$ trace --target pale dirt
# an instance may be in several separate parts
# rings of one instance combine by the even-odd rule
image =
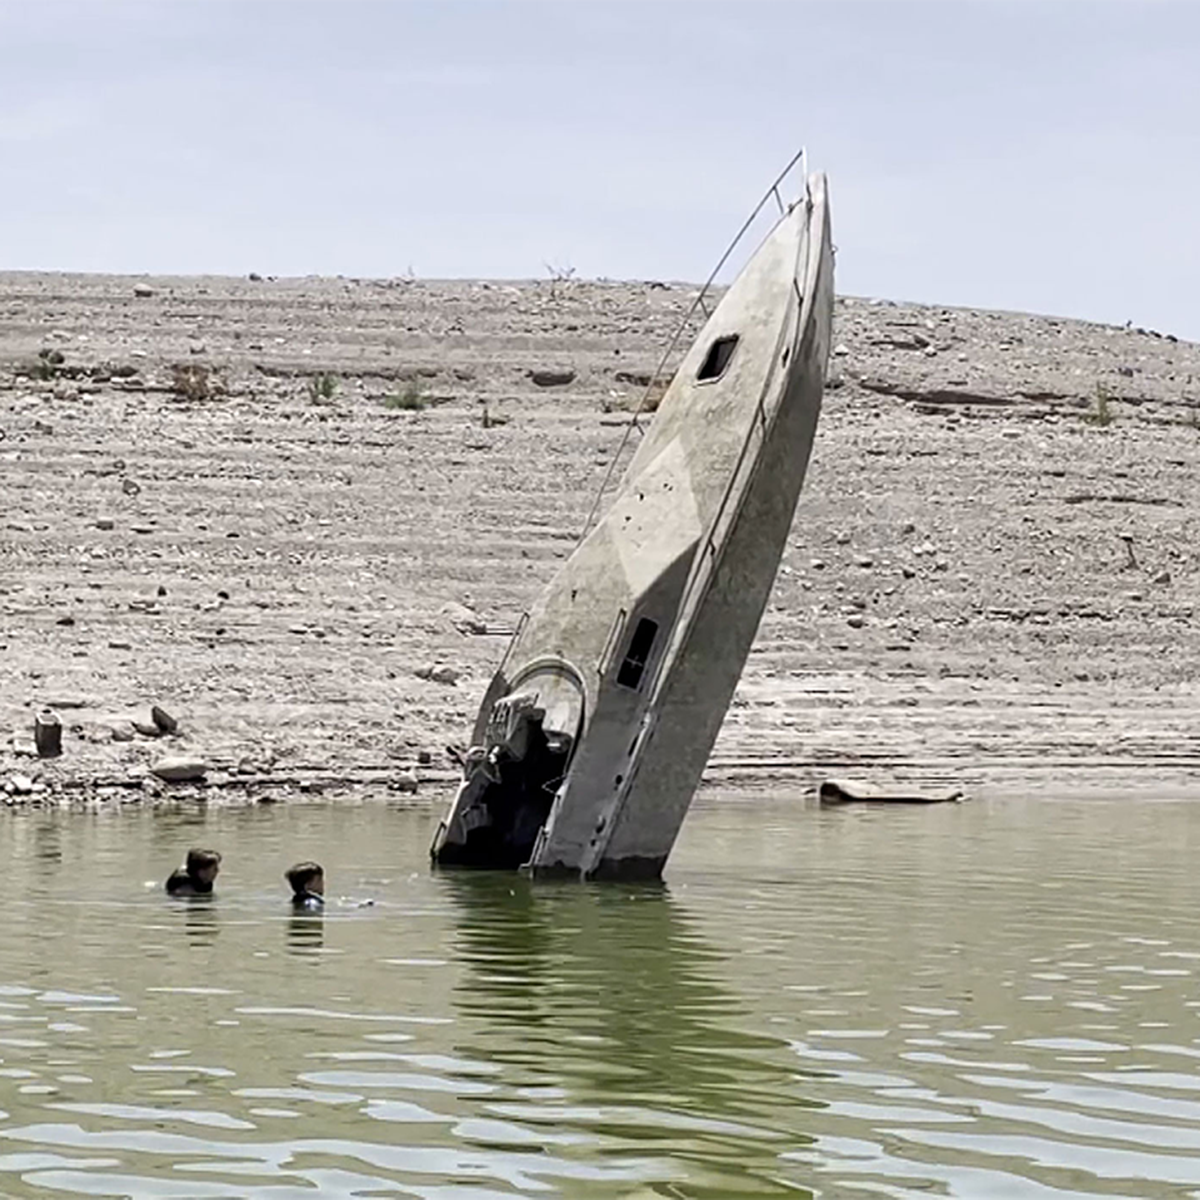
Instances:
[[[420,800],[446,800],[454,778],[444,745],[464,740],[485,685],[519,616],[571,549],[641,389],[616,373],[647,373],[697,289],[684,285],[141,278],[0,274],[0,788],[15,771],[40,785],[32,802],[114,803],[170,795],[219,799],[385,795],[416,766]],[[800,794],[828,774],[988,796],[1101,792],[1174,798],[1200,792],[1200,427],[1200,348],[1143,332],[1036,317],[845,299],[839,301],[830,379],[813,458],[777,587],[706,777],[714,785]],[[165,753],[202,756],[211,766],[207,789],[145,781],[147,765]],[[54,704],[67,727],[63,758],[45,763],[26,755],[35,711]],[[215,367],[226,394],[191,403],[170,392],[172,363]],[[114,742],[111,727],[148,716],[154,702],[180,718],[180,737]],[[42,381],[26,376],[41,349],[61,351],[66,377]],[[421,411],[388,410],[381,400],[414,386],[429,405]],[[320,371],[338,376],[333,400],[315,404],[306,385]],[[552,367],[577,372],[567,386],[537,387],[529,372]],[[413,672],[438,663],[463,673],[455,686],[419,678]],[[101,365],[137,367],[137,383],[93,378]],[[471,607],[488,633],[461,632],[458,605]],[[1110,425],[1088,423],[1101,392],[1109,397]]]

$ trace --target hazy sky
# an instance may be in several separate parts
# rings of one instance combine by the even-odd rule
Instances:
[[[525,277],[545,274],[545,263],[574,266],[581,276],[701,279],[773,175],[801,144],[830,176],[840,292],[1046,312],[1147,325],[1200,340],[1200,4],[1173,2],[874,3],[729,0],[419,0],[162,0],[148,2],[0,0],[0,269],[239,273]]]

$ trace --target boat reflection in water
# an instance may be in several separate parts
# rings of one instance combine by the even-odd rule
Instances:
[[[794,1131],[805,1123],[804,1111],[823,1106],[803,1095],[803,1076],[786,1041],[740,1029],[746,1005],[719,979],[726,957],[705,940],[664,885],[584,888],[536,884],[525,876],[456,871],[440,876],[455,909],[456,957],[466,972],[454,995],[457,1023],[471,1031],[455,1049],[463,1060],[498,1064],[512,1102],[489,1105],[490,1112],[544,1132],[547,1143],[569,1140],[588,1146],[589,1158],[600,1143],[608,1163],[627,1161],[643,1182],[673,1180],[683,1190],[660,1193],[679,1196],[806,1195],[792,1168],[778,1156],[809,1144]]]

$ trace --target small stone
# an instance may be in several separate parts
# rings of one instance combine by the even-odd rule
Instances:
[[[95,527],[99,530],[106,531],[110,531],[114,529],[115,523],[112,518],[98,518],[95,522]]]
[[[128,651],[132,649],[131,643],[120,641],[111,641],[107,644],[109,649],[121,651]]]
[[[432,761],[432,755],[430,751],[426,750],[420,750],[417,756],[417,760],[420,765],[429,765]]]
[[[446,616],[452,626],[460,633],[474,635],[486,634],[488,630],[487,623],[471,609],[464,605],[454,602],[450,602],[442,606],[441,613]]]
[[[411,768],[401,774],[393,780],[392,785],[393,790],[408,793],[414,793],[418,790],[419,784],[419,778],[415,770]]]
[[[155,705],[151,707],[151,718],[154,725],[163,733],[169,735],[174,735],[178,733],[179,725],[178,720],[159,706]]]
[[[14,795],[28,795],[33,793],[34,789],[34,784],[32,779],[27,776],[18,774],[14,774],[9,777],[7,784],[8,790]]]
[[[76,624],[74,617],[68,615],[56,619],[56,625],[64,627],[72,627]]]
[[[131,742],[134,738],[134,730],[131,724],[125,723],[112,726],[110,733],[112,742],[124,743]]]
[[[846,622],[849,627],[856,629],[862,629],[865,623],[865,618],[859,614],[855,614],[846,618]]]
[[[180,756],[172,756],[163,758],[154,763],[150,768],[153,775],[167,782],[187,782],[203,779],[207,769],[205,763],[199,759]]]
[[[914,555],[920,557],[933,557],[937,552],[937,547],[930,540],[917,545],[913,550]]]
[[[419,678],[433,682],[452,686],[456,684],[461,675],[457,669],[445,664],[434,664],[421,668],[419,668],[413,673]]]
[[[145,737],[152,738],[158,738],[162,732],[156,724],[149,722],[135,721],[131,721],[131,727],[139,734]]]
[[[855,562],[858,567],[866,569],[874,566],[874,560],[868,556],[861,556],[856,558]]]
[[[1160,585],[1166,585],[1171,583],[1171,575],[1169,571],[1164,570],[1155,577],[1153,583]]]
[[[139,298],[150,298],[154,296],[155,292],[151,287],[144,285],[138,285],[133,288],[133,294]]]
[[[851,540],[850,534],[843,532],[839,532],[835,538],[836,544],[841,545],[848,545]]]
[[[548,369],[534,369],[529,371],[529,377],[536,386],[545,387],[564,386],[574,381],[577,373],[572,369]]]

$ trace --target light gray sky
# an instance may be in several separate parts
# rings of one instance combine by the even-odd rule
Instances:
[[[574,266],[581,276],[701,279],[771,178],[800,144],[831,181],[839,292],[1025,310],[1145,325],[1200,340],[1200,4],[1162,0],[1055,3],[806,3],[801,0],[545,0],[156,0],[0,0],[0,269],[306,274],[526,277],[545,274],[545,263]]]

